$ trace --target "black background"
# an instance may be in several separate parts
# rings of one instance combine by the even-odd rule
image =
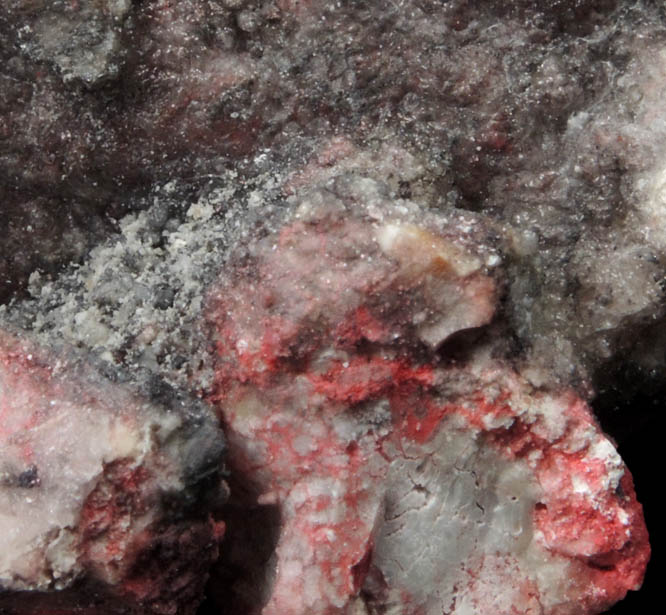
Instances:
[[[662,487],[665,482],[663,475],[666,446],[664,439],[666,424],[664,413],[666,409],[666,385],[661,382],[656,386],[640,378],[634,381],[635,395],[624,399],[610,390],[603,392],[593,405],[603,427],[617,442],[619,452],[633,475],[638,500],[642,503],[650,538],[652,554],[643,586],[638,592],[629,592],[625,599],[614,606],[608,613],[612,615],[637,615],[654,612],[654,605],[660,604],[664,580],[662,573],[664,569],[664,515],[662,511]],[[625,389],[627,375],[626,371],[615,380],[618,390]],[[642,383],[636,386],[637,381]]]

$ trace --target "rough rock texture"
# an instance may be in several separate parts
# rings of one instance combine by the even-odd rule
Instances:
[[[596,613],[639,585],[649,551],[640,508],[633,495],[630,476],[586,408],[574,394],[538,391],[499,357],[511,356],[512,344],[494,310],[506,287],[495,227],[471,212],[425,212],[417,203],[399,197],[400,183],[419,171],[418,163],[403,150],[386,148],[371,155],[336,139],[311,163],[285,177],[263,176],[276,204],[287,198],[289,209],[252,205],[260,191],[250,192],[249,203],[222,212],[229,191],[214,189],[183,211],[172,187],[156,196],[153,208],[123,221],[121,237],[95,249],[88,264],[53,283],[35,277],[31,289],[35,299],[4,315],[53,343],[60,339],[88,348],[106,360],[161,373],[178,387],[196,390],[217,404],[231,444],[232,504],[223,512],[230,531],[209,585],[208,611],[294,613],[438,610],[542,608],[551,613]],[[421,542],[424,525],[442,538],[409,569],[405,564]],[[525,580],[516,593],[502,593],[508,569]],[[394,177],[388,184],[371,176]]]
[[[650,551],[640,505],[636,502],[630,474],[582,401],[570,392],[554,396],[534,389],[504,365],[477,351],[473,358],[454,357],[436,350],[454,334],[490,322],[495,305],[495,284],[486,272],[494,257],[467,252],[462,241],[471,227],[447,223],[435,217],[416,226],[406,201],[393,207],[379,201],[350,209],[330,194],[302,203],[292,224],[256,243],[241,267],[225,272],[214,293],[210,317],[217,343],[216,398],[227,432],[236,469],[256,482],[259,503],[278,505],[281,517],[274,578],[249,612],[294,615],[337,613],[597,613],[640,585]]]
[[[52,63],[66,84],[78,80],[88,87],[92,87],[116,76],[120,69],[121,35],[123,23],[127,17],[131,6],[130,0],[113,0],[83,3],[58,1],[46,2],[40,0],[14,3],[12,18],[22,22],[18,26],[20,48],[29,56],[39,61]]]
[[[269,165],[282,171],[298,165],[338,133],[373,151],[382,143],[401,144],[420,160],[422,172],[401,186],[425,207],[477,210],[498,223],[498,233],[506,239],[511,277],[509,311],[514,329],[533,368],[532,380],[589,383],[594,369],[629,344],[662,317],[663,244],[660,218],[663,116],[660,101],[664,26],[661,6],[647,0],[629,5],[611,0],[520,1],[516,2],[418,1],[365,3],[184,1],[49,3],[26,1],[7,4],[0,12],[2,98],[0,166],[12,235],[2,238],[4,298],[24,284],[35,267],[51,273],[64,260],[81,258],[100,236],[114,228],[104,216],[144,208],[150,186],[178,177],[196,192],[205,178],[235,169],[241,179],[252,184]],[[50,223],[63,226],[74,241],[53,247]],[[639,353],[634,362],[647,372],[655,361]]]
[[[372,314],[383,301],[402,308],[373,322],[361,311],[340,339],[363,339],[397,327],[402,337],[393,343],[369,340],[403,356],[413,370],[427,365],[485,392],[491,381],[508,390],[514,418],[537,413],[541,397],[550,399],[567,421],[593,425],[575,396],[594,402],[616,438],[654,434],[666,383],[664,125],[663,101],[666,18],[661,2],[600,0],[490,0],[310,1],[274,0],[173,0],[62,2],[20,0],[0,6],[0,303],[0,320],[47,349],[68,344],[141,380],[146,372],[163,378],[181,394],[217,399],[224,416],[223,370],[210,335],[225,319],[210,306],[217,284],[240,289],[248,272],[238,262],[260,262],[265,238],[293,226],[297,209],[335,208],[351,225],[330,238],[344,247],[346,237],[379,257],[364,269],[377,286],[376,302],[357,299]],[[287,553],[281,523],[291,477],[287,471],[272,504],[259,497],[281,472],[253,477],[243,463],[230,460],[232,497],[224,513],[230,527],[204,610],[248,612],[259,603],[280,604],[271,583],[275,562]],[[325,270],[341,285],[349,255],[343,250],[291,273],[287,262],[271,264],[289,284],[297,275],[310,275],[309,292],[320,294],[319,305],[302,305],[303,314],[331,309],[332,324],[347,304],[323,282]],[[338,597],[359,586],[370,609],[393,599],[377,574],[364,573],[371,556],[344,572],[364,547],[359,542],[333,586]],[[444,416],[416,455],[453,434],[487,445],[492,438],[483,427],[450,426]],[[440,385],[405,379],[389,369],[396,391],[415,386],[424,398],[450,395]],[[352,221],[389,214],[396,221],[372,240]],[[309,336],[292,313],[301,335],[286,354],[336,343]],[[360,369],[354,377],[370,398],[389,393]],[[398,286],[416,281],[413,306],[393,302]],[[592,611],[611,598],[570,589]],[[32,599],[60,608],[54,597],[14,597],[16,613]],[[309,370],[310,364],[284,366],[277,361],[272,377]],[[469,462],[487,468],[503,462],[481,452]],[[400,422],[387,410],[394,443],[401,440]],[[414,263],[399,275],[388,265],[403,258]],[[360,518],[359,537],[371,525],[369,508]],[[634,583],[619,571],[618,594]],[[451,461],[442,458],[433,472],[443,476]],[[242,312],[249,293],[228,304]],[[524,470],[531,481],[541,471],[534,465]],[[357,296],[371,297],[369,287],[357,286]],[[232,347],[228,360],[233,366],[241,350]],[[332,456],[347,441],[330,442]],[[373,356],[374,348],[344,350]],[[409,464],[397,455],[393,468]],[[369,536],[381,536],[374,520]],[[262,338],[261,322],[251,333]]]
[[[216,558],[224,525],[215,521],[210,512],[223,503],[224,490],[221,481],[223,438],[209,411],[201,403],[178,394],[156,378],[147,378],[142,388],[124,382],[121,373],[102,374],[66,348],[55,354],[3,332],[0,336],[0,558],[0,609],[4,613],[43,613],[52,606],[53,591],[58,589],[58,613],[74,613],[88,607],[92,595],[109,612],[156,613],[194,613],[201,598],[209,566]]]

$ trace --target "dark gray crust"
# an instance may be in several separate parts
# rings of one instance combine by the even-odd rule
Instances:
[[[538,380],[554,378],[585,387],[593,370],[662,319],[664,257],[661,242],[643,241],[645,195],[639,180],[659,162],[661,129],[644,127],[642,118],[652,112],[649,91],[650,59],[657,56],[665,35],[663,9],[647,0],[629,5],[609,0],[434,2],[323,3],[186,1],[137,3],[101,1],[72,8],[67,4],[23,0],[0,10],[0,36],[3,40],[0,171],[7,233],[1,234],[0,300],[9,300],[36,270],[51,277],[63,262],[81,259],[104,235],[118,230],[112,219],[152,206],[156,225],[150,249],[159,250],[163,219],[177,225],[183,210],[169,206],[159,187],[174,179],[181,204],[221,186],[227,192],[218,212],[240,207],[252,193],[263,218],[273,201],[267,175],[284,177],[318,152],[332,134],[345,135],[370,152],[387,142],[408,149],[422,165],[421,174],[395,183],[401,195],[433,208],[472,210],[494,222],[504,246],[509,289],[505,315]],[[177,290],[166,280],[153,301],[168,308]],[[642,351],[633,358],[641,369],[655,368],[655,355]],[[242,240],[242,234],[228,227],[223,233],[225,246]],[[107,51],[92,44],[106,36],[114,43]],[[87,72],[76,63],[84,56],[96,67]],[[76,32],[65,46],[59,33]]]

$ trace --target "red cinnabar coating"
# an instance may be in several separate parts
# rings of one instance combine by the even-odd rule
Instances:
[[[276,575],[267,601],[254,607],[265,615],[318,615],[387,612],[413,615],[487,613],[589,614],[599,612],[640,585],[650,551],[641,510],[631,486],[631,477],[584,403],[573,394],[536,392],[510,368],[479,351],[460,364],[445,362],[436,348],[456,331],[488,323],[494,311],[495,285],[481,259],[455,235],[462,230],[428,219],[420,227],[410,215],[388,207],[381,215],[372,209],[341,210],[338,204],[309,208],[306,202],[294,222],[254,245],[251,257],[223,274],[210,301],[209,317],[218,354],[214,400],[226,427],[235,464],[260,487],[259,502],[279,506],[282,522],[276,550]]]

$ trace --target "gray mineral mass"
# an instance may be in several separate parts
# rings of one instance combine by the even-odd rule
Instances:
[[[82,615],[473,615],[584,615],[642,611],[649,603],[652,564],[639,593],[651,551],[641,505],[654,526],[654,467],[646,452],[658,448],[666,381],[666,17],[662,1],[578,0],[13,0],[0,6],[0,613]],[[659,527],[650,526],[654,559],[660,558]]]

